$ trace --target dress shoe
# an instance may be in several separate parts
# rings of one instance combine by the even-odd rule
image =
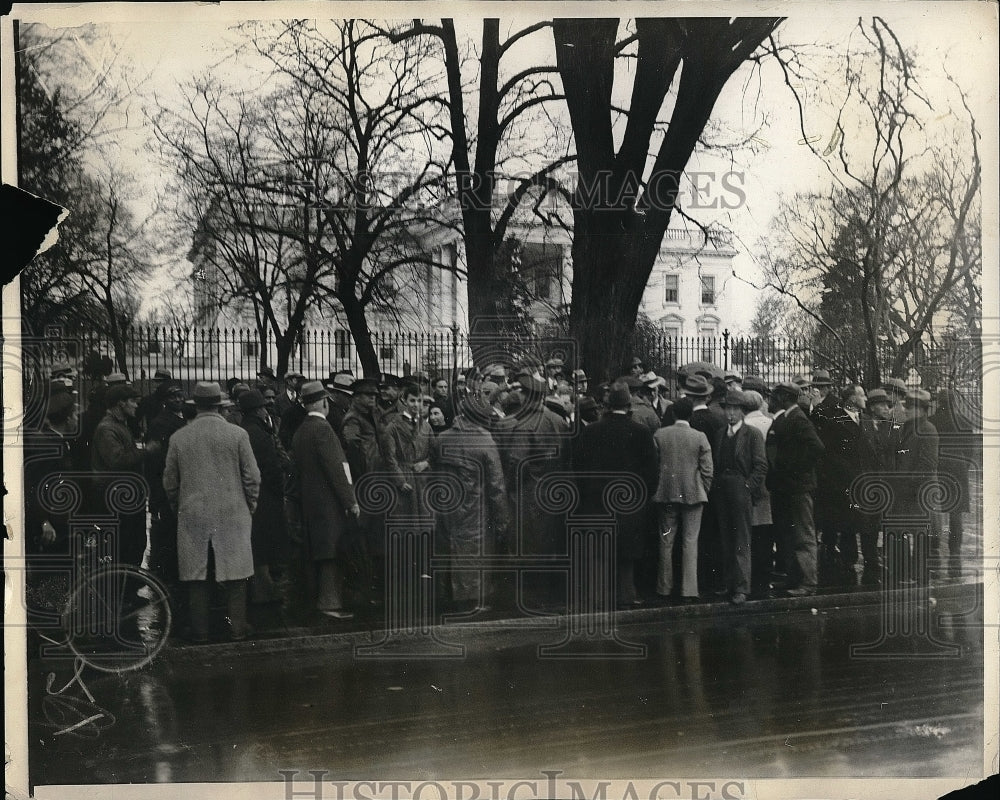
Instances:
[[[807,587],[795,587],[797,588],[786,589],[785,594],[790,597],[800,597],[811,596],[815,594],[815,590]]]
[[[680,602],[685,605],[692,605],[696,604],[700,602],[700,597],[696,596],[684,596],[680,598]]]
[[[734,593],[730,599],[730,603],[734,605],[741,605],[746,602],[747,598],[746,594],[740,593]]]

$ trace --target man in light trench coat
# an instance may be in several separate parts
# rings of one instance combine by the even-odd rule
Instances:
[[[221,415],[222,394],[218,383],[199,382],[192,393],[198,411],[196,418],[171,436],[163,479],[164,488],[178,521],[178,559],[180,580],[189,583],[190,610],[193,640],[203,642],[209,637],[209,601],[208,566],[211,554],[214,558],[215,579],[227,588],[227,607],[232,639],[244,639],[249,631],[246,619],[246,581],[254,572],[251,542],[252,515],[256,507],[261,479],[247,433],[243,428],[228,423]]]

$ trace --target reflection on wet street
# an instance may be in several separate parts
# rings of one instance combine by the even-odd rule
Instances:
[[[329,780],[462,777],[475,778],[538,776],[546,768],[577,776],[617,778],[730,774],[752,777],[980,775],[983,743],[982,628],[976,621],[934,627],[935,637],[959,646],[959,655],[948,659],[851,659],[848,647],[878,639],[879,607],[874,606],[712,618],[668,619],[620,628],[621,638],[647,646],[644,659],[540,659],[535,644],[502,645],[486,634],[461,660],[359,661],[341,652],[231,656],[214,654],[182,664],[161,660],[137,674],[88,677],[87,684],[105,717],[65,735],[52,735],[72,722],[68,711],[43,703],[45,666],[33,665],[30,708],[31,770],[35,784],[155,782],[280,781],[279,770],[327,770]]]

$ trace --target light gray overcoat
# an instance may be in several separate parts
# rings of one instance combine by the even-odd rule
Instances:
[[[237,580],[249,577],[254,571],[251,544],[252,514],[256,506],[260,485],[260,474],[246,430],[214,414],[201,414],[171,436],[166,461],[163,484],[172,507],[177,511],[179,576],[182,581],[206,580],[209,542],[215,554],[215,576],[218,581]]]

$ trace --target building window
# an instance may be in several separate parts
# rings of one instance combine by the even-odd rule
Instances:
[[[257,358],[260,353],[260,347],[259,342],[253,341],[244,341],[242,344],[242,354],[244,358]]]
[[[666,336],[671,338],[675,338],[680,336],[680,327],[673,325],[663,327],[663,331]]]
[[[715,305],[715,277],[704,275],[700,277],[701,285],[701,305]]]
[[[678,303],[679,289],[679,275],[665,275],[664,280],[665,287],[664,298],[664,303]]]
[[[380,356],[379,356],[381,360],[392,360],[395,356],[395,348],[391,345],[381,345],[380,348]]]

